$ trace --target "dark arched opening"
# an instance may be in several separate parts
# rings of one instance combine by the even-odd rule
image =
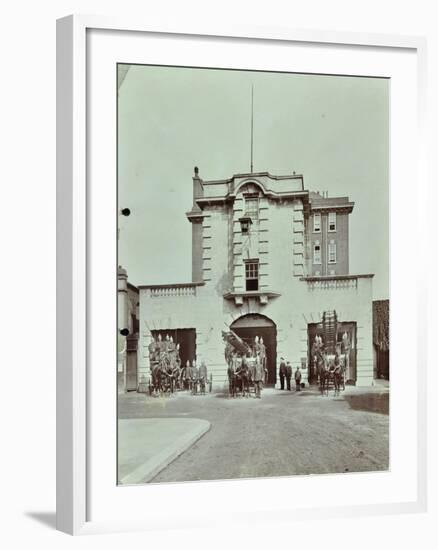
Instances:
[[[276,381],[276,366],[277,360],[276,355],[277,351],[276,332],[276,326],[274,322],[266,316],[258,314],[247,314],[237,319],[231,324],[230,329],[252,347],[256,336],[262,337],[266,348],[266,352],[267,360],[266,364],[268,372],[267,381],[267,385],[275,385]]]

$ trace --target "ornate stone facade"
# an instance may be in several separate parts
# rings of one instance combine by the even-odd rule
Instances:
[[[149,376],[148,350],[153,330],[194,329],[196,337],[196,359],[198,363],[204,360],[213,376],[214,387],[219,388],[227,382],[222,331],[240,318],[246,318],[257,334],[257,324],[253,320],[265,318],[275,327],[274,351],[270,350],[274,382],[280,356],[287,358],[293,366],[304,366],[303,381],[307,381],[306,362],[309,356],[309,327],[320,323],[324,311],[335,310],[340,322],[354,324],[355,384],[370,385],[373,379],[372,311],[372,275],[349,275],[348,270],[348,218],[355,205],[346,197],[331,197],[306,190],[302,175],[274,176],[266,172],[236,175],[227,180],[203,181],[197,168],[193,178],[193,207],[186,215],[192,226],[192,282],[176,285],[139,286],[140,306],[139,378]]]

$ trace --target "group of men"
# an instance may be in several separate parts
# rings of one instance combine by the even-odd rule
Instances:
[[[165,340],[162,339],[161,333],[159,333],[158,338],[152,337],[151,343],[149,345],[149,359],[151,365],[159,362],[166,358],[172,367],[176,367],[180,368],[181,363],[180,354],[180,343],[175,343],[172,336],[166,335]]]
[[[281,358],[279,369],[280,387],[281,391],[285,389],[285,380],[286,382],[286,389],[291,392],[291,380],[293,372],[292,366],[289,361],[285,361],[284,357]],[[296,391],[301,391],[301,380],[302,376],[301,371],[299,366],[297,366],[294,375],[295,385]]]
[[[155,365],[160,365],[167,375],[170,375],[173,381],[171,386],[175,389],[184,389],[192,391],[192,393],[198,393],[198,386],[202,394],[204,393],[208,375],[207,371],[207,367],[204,360],[198,369],[195,360],[187,361],[185,366],[181,366],[180,343],[175,343],[172,336],[166,335],[164,341],[160,332],[156,339],[153,335],[149,348],[149,356],[151,371]]]
[[[181,371],[181,375],[182,388],[189,390],[194,394],[198,393],[198,386],[201,393],[205,393],[205,389],[207,381],[208,375],[206,364],[203,360],[199,368],[196,365],[196,361],[193,359],[191,363],[188,359],[185,366]]]

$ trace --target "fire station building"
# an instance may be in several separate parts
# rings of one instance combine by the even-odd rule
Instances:
[[[348,337],[350,345],[350,359],[346,380],[355,385],[371,385],[373,378],[373,339],[372,274],[349,274],[349,216],[353,213],[354,203],[347,197],[334,197],[306,190],[302,175],[272,175],[267,172],[239,174],[223,180],[203,181],[196,167],[193,178],[193,204],[186,216],[192,228],[192,281],[179,284],[139,285],[139,329],[137,372],[138,384],[145,383],[150,375],[148,349],[152,336],[168,335],[180,343],[182,363],[195,358],[198,364],[204,360],[213,376],[213,387],[220,390],[227,382],[222,332],[231,329],[243,339],[253,343],[255,336],[263,337],[267,350],[268,384],[276,384],[280,356],[290,361],[293,367],[301,365],[304,383],[311,378],[311,349],[316,333],[320,334],[324,312],[335,312],[337,321],[337,339]]]

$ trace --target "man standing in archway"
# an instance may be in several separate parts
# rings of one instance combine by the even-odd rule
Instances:
[[[290,391],[291,391],[291,381],[292,371],[292,367],[289,361],[287,361],[286,368],[285,367],[286,372],[286,376],[287,390]]]
[[[279,368],[280,388],[282,390],[284,390],[284,382],[286,375],[286,363],[284,358],[282,356]]]
[[[302,377],[300,368],[298,365],[296,368],[295,375],[294,375],[296,387],[296,391],[301,391],[301,377]]]
[[[260,358],[260,354],[258,353],[255,358],[254,373],[254,378],[255,392],[256,398],[261,398],[261,391],[263,386],[263,382],[265,373]]]
[[[264,383],[267,383],[267,378],[266,357],[266,347],[263,340],[263,337],[260,337],[259,341],[259,345],[260,359],[264,373],[265,373],[264,378]]]

